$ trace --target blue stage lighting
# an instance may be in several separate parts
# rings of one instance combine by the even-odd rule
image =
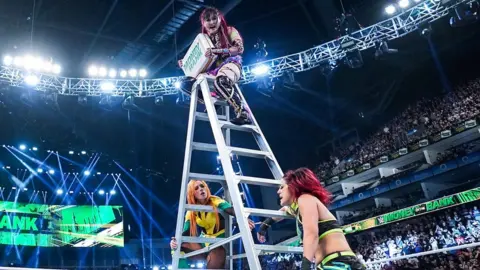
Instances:
[[[27,149],[27,146],[25,144],[21,144],[19,147],[19,149],[23,151]]]
[[[111,195],[115,195],[116,193],[116,191],[115,190],[111,190],[110,193]]]
[[[57,189],[56,193],[58,194],[56,195],[62,195],[63,194],[63,190],[61,189]]]
[[[89,176],[91,174],[90,171],[86,170],[85,172],[84,170],[84,175],[87,176]]]
[[[43,173],[43,169],[41,168],[37,168],[37,172],[39,173]]]
[[[100,189],[98,193],[101,195],[104,195],[105,193],[106,192],[102,189]]]
[[[33,152],[34,151],[38,151],[38,148],[36,147],[32,147]]]
[[[51,175],[55,174],[55,172],[52,168],[51,170],[50,168],[49,173]]]

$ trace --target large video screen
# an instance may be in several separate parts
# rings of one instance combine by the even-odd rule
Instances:
[[[124,243],[123,216],[122,206],[97,206],[87,205],[83,206],[67,205],[52,205],[12,202],[0,201],[0,245],[11,245],[45,247],[90,247],[94,246],[105,247],[123,247]]]

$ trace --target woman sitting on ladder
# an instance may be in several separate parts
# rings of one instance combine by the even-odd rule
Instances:
[[[209,49],[205,55],[207,57],[218,56],[217,60],[210,68],[207,73],[216,77],[214,85],[216,91],[213,95],[219,96],[227,101],[234,109],[236,116],[231,122],[238,125],[251,124],[250,114],[243,102],[240,94],[239,94],[235,85],[240,80],[242,73],[242,55],[244,51],[243,40],[239,32],[233,26],[228,26],[222,13],[217,9],[212,7],[208,7],[201,13],[200,18],[202,26],[202,33],[207,34],[216,49]],[[195,78],[187,77],[181,82],[180,90],[186,94],[190,95]],[[179,66],[182,67],[182,60],[179,60]]]
[[[352,251],[344,235],[343,231],[330,211],[326,207],[330,201],[330,194],[320,183],[313,172],[306,168],[301,168],[294,171],[288,171],[283,178],[283,183],[277,192],[280,198],[280,203],[283,207],[280,209],[296,217],[297,231],[303,250],[302,270],[310,269],[316,265],[318,269],[332,270],[339,269],[351,270],[366,269],[356,256]],[[267,228],[273,223],[280,220],[269,218],[264,221],[259,232],[258,237],[261,242],[265,241],[264,235]]]
[[[205,181],[195,180],[191,180],[188,185],[187,190],[187,203],[191,204],[212,206],[216,212],[199,212],[187,211],[182,235],[194,237],[196,236],[212,238],[221,238],[225,237],[225,222],[224,217],[218,214],[218,209],[232,216],[235,216],[234,210],[230,203],[216,196],[211,195],[211,192]],[[225,267],[226,255],[226,250],[222,247],[217,247],[209,252],[202,254],[194,258],[201,259],[205,259],[206,253],[207,269],[222,269]],[[187,243],[182,243],[181,248],[182,252],[191,252],[203,248],[209,244]],[[170,246],[173,251],[178,248],[178,246],[175,238],[171,239]],[[179,268],[189,268],[189,264],[183,258],[179,264]],[[255,226],[253,221],[249,220],[249,224],[251,231]]]

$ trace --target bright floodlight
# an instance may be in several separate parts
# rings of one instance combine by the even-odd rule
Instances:
[[[3,61],[4,65],[9,66],[13,63],[14,59],[10,56],[8,55],[4,57]]]
[[[33,152],[34,151],[38,151],[38,148],[36,147],[32,147]]]
[[[26,55],[23,59],[24,68],[28,70],[31,69],[33,69],[35,65],[35,61],[36,61],[34,57],[30,55]]]
[[[57,195],[59,195],[63,194],[63,190],[61,189],[57,189],[56,191]]]
[[[414,0],[414,2],[418,3],[422,1],[423,0]]]
[[[130,69],[128,73],[130,75],[128,76],[135,77],[136,77],[138,72],[136,69]]]
[[[57,64],[54,64],[52,68],[53,73],[56,74],[60,74],[61,70],[61,66]]]
[[[81,153],[82,155],[86,155],[86,151],[82,150]]]
[[[105,193],[106,192],[102,189],[100,189],[98,193],[101,195],[104,195]]]
[[[111,195],[115,195],[116,193],[116,191],[115,190],[111,190],[110,193]]]
[[[98,68],[95,66],[90,66],[88,70],[89,77],[90,76],[97,76],[98,74]]]
[[[180,88],[181,84],[179,81],[176,81],[174,84],[175,88],[178,89]]]
[[[47,72],[51,72],[53,68],[53,64],[52,63],[47,61],[48,62],[43,63],[42,68],[43,70]]]
[[[154,265],[153,270],[159,270],[159,267],[157,266],[155,266]]]
[[[43,169],[41,168],[37,168],[37,172],[39,173],[43,173]]]
[[[100,77],[104,77],[107,76],[107,68],[103,67],[100,67],[98,70],[98,74]]]
[[[19,146],[19,149],[23,151],[27,149],[26,145],[22,144]]]
[[[409,0],[399,0],[398,5],[402,8],[406,8],[408,7],[410,3],[409,4]]]
[[[121,70],[120,72],[120,76],[123,78],[125,78],[127,75],[128,74],[126,70]]]
[[[169,270],[173,269],[172,265],[168,265],[167,268]]]
[[[146,69],[140,69],[139,71],[139,75],[140,77],[145,78],[147,76],[147,72]]]
[[[114,83],[113,82],[105,81],[107,82],[102,82],[100,85],[100,89],[105,92],[110,92],[114,90],[116,89],[114,88],[116,88]]]
[[[114,69],[110,69],[109,72],[109,77],[111,78],[115,78],[117,75],[117,71]]]
[[[35,75],[29,75],[25,77],[25,81],[26,83],[27,84],[31,86],[36,86],[39,82],[39,78]]]
[[[200,262],[198,263],[197,264],[197,268],[203,268],[204,266],[205,265],[201,262]]]
[[[87,176],[91,175],[90,174],[90,171],[86,170],[85,172],[84,170],[84,175]]]
[[[19,67],[23,66],[24,60],[22,57],[18,56],[16,56],[13,61],[14,65],[18,67]]]
[[[48,171],[50,175],[56,174],[54,173],[56,172],[52,169],[51,169]]]
[[[259,65],[255,67],[251,70],[253,74],[258,75],[264,75],[268,73],[269,69],[269,67],[265,65]]]
[[[69,154],[72,155],[74,154],[74,151],[69,151]]]
[[[394,5],[389,5],[385,8],[385,12],[389,15],[391,15],[395,13],[396,11],[396,9]]]

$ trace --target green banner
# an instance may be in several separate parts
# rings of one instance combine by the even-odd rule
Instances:
[[[441,198],[395,211],[350,224],[343,227],[343,229],[346,234],[353,233],[369,229],[391,223],[439,210],[450,207],[459,205],[478,200],[480,199],[480,188],[475,188],[470,190],[462,192]]]
[[[5,245],[33,246],[46,247],[59,247],[63,246],[78,247],[90,247],[94,246],[109,247],[113,246],[124,247],[123,215],[122,206],[86,206],[64,205],[49,205],[0,201],[0,244]]]

